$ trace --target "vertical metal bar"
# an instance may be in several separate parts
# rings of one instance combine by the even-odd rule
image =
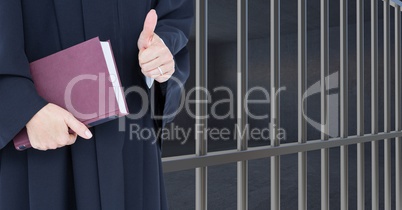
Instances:
[[[340,53],[340,103],[340,124],[341,122],[340,130],[340,134],[341,138],[348,138],[348,9],[347,0],[340,0],[340,7],[341,9],[340,14]]]
[[[329,125],[328,116],[328,89],[327,87],[328,83],[327,79],[329,72],[329,4],[328,0],[321,0],[320,10],[321,12],[321,16],[320,20],[321,26],[320,28],[321,32],[321,140],[328,140]],[[329,210],[329,150],[330,149],[326,148],[321,150],[321,210]]]
[[[237,101],[237,126],[243,131],[248,126],[247,113],[245,107],[246,93],[248,89],[248,0],[238,0],[237,3],[237,73],[237,94],[238,92]],[[239,161],[237,164],[237,210],[248,210],[248,161]],[[248,135],[237,135],[237,147],[238,151],[243,151],[247,150],[248,144]]]
[[[341,0],[340,3],[340,138],[348,138],[348,0]],[[341,209],[346,210],[348,209],[348,146],[341,146],[340,150],[341,154],[340,156],[341,162],[340,174],[341,182],[341,195],[340,193],[341,201]]]
[[[364,0],[357,0],[357,136],[364,136],[364,39]]]
[[[327,79],[329,72],[329,5],[328,0],[321,0],[321,58],[321,138],[324,140],[328,140],[329,127],[328,120],[328,96]]]
[[[364,136],[364,0],[357,0],[357,136]],[[365,210],[365,169],[364,165],[365,161],[364,150],[364,143],[359,143],[357,146],[357,210]]]
[[[371,0],[371,132],[373,135],[378,134],[378,48],[378,0]],[[371,191],[372,199],[372,210],[379,210],[379,175],[378,171],[379,167],[378,160],[378,141],[373,141],[371,144],[371,159],[372,167],[371,165],[372,179],[372,193]]]
[[[208,98],[206,92],[204,91],[207,87],[208,57],[208,29],[207,31],[208,16],[207,12],[208,8],[208,0],[196,0],[196,87],[200,89],[196,93],[196,101],[204,101]],[[207,104],[203,103],[196,103],[196,123],[195,127],[197,131],[195,136],[196,140],[196,156],[203,156],[207,154],[207,133],[205,132],[207,127],[207,120],[206,116],[208,111],[207,108]],[[200,168],[196,168],[196,210],[207,210],[207,167],[202,167]]]
[[[399,132],[402,128],[401,119],[401,70],[401,37],[401,8],[398,4],[395,7],[395,68],[395,130]],[[396,167],[395,169],[396,173],[395,177],[396,189],[396,198],[395,196],[396,204],[396,209],[402,209],[402,184],[401,180],[402,172],[402,159],[401,140],[402,138],[398,137],[395,143],[395,161]]]
[[[383,8],[384,12],[384,49],[384,132],[390,132],[391,128],[390,117],[390,108],[391,110],[390,101],[390,97],[391,93],[390,86],[390,0],[384,0],[383,4],[384,4]],[[384,210],[391,210],[391,195],[392,197],[391,190],[391,139],[385,139],[384,142]]]
[[[299,0],[298,3],[298,87],[298,142],[302,144],[307,142],[307,124],[304,115],[307,109],[307,99],[302,98],[307,88],[307,25],[307,7],[306,0]],[[298,155],[298,210],[307,210],[307,152],[299,152]]]
[[[279,108],[280,101],[279,97],[280,69],[280,0],[271,0],[271,66],[271,113],[270,111],[271,117],[270,131],[271,135],[271,147],[278,147],[280,144],[278,137],[278,131],[280,123]],[[271,209],[280,209],[280,156],[271,157]]]

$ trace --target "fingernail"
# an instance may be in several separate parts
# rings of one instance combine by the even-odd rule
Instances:
[[[86,132],[85,130],[85,134],[88,138],[92,138],[93,136],[93,135],[88,129]]]

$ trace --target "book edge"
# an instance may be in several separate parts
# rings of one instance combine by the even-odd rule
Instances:
[[[113,89],[115,93],[117,103],[118,103],[119,108],[120,112],[124,114],[128,114],[128,110],[124,95],[122,89],[119,73],[118,73],[114,57],[112,51],[111,45],[109,41],[105,41],[105,42],[101,41],[100,43],[102,48],[105,59],[109,73],[110,76],[115,75],[115,80],[111,81],[114,88]]]

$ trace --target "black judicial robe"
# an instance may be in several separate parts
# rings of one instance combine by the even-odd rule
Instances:
[[[126,121],[126,125],[135,124],[143,128],[153,128],[171,121],[179,105],[181,88],[178,82],[169,81],[163,84],[155,83],[152,89],[148,90],[138,64],[138,55],[137,40],[142,29],[145,17],[150,8],[155,8],[159,17],[156,33],[162,38],[174,56],[176,63],[175,81],[185,82],[189,74],[189,61],[186,45],[193,16],[193,0],[0,0],[0,210],[53,210],[64,209],[101,210],[144,209],[148,210],[167,209],[161,166],[161,152],[159,143],[153,143],[157,137],[153,136],[148,139],[137,139],[135,135],[129,140],[129,132],[118,132],[119,124],[117,120],[93,128],[94,138],[90,140],[78,139],[74,145],[55,150],[43,152],[32,149],[23,152],[15,151],[11,140],[25,125],[47,102],[37,95],[30,77],[28,63],[97,36],[102,40],[111,40],[117,64],[124,88],[140,87],[149,95],[154,91],[155,97],[142,98],[136,93],[127,94],[127,101],[131,113],[138,113],[145,99],[149,107],[145,116],[139,119]],[[157,122],[152,116],[162,113],[169,117]]]

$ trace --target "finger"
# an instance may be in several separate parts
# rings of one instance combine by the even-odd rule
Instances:
[[[163,64],[160,66],[151,70],[146,71],[143,69],[142,68],[142,73],[146,76],[148,76],[154,78],[165,75],[172,75],[174,72],[174,62],[170,62],[166,64]]]
[[[171,75],[163,75],[161,76],[160,76],[156,78],[155,77],[155,81],[160,82],[158,83],[162,83],[168,81],[171,77]]]
[[[173,74],[175,69],[174,68],[174,63],[172,60],[171,62],[164,64],[159,67],[163,73],[163,75],[171,75]]]
[[[71,145],[74,144],[77,138],[77,134],[75,133],[73,134],[69,134],[69,143],[68,141],[67,145]]]
[[[156,12],[153,8],[147,15],[145,19],[144,24],[143,30],[140,35],[139,42],[138,40],[138,45],[139,49],[143,49],[149,47],[150,44],[152,40],[157,23],[157,19],[158,19]]]
[[[173,67],[171,70],[163,75],[160,75],[156,78],[154,78],[157,82],[162,83],[167,81],[171,78],[175,71],[175,70]]]
[[[157,12],[153,9],[149,11],[144,22],[144,25],[143,30],[144,34],[143,34],[145,38],[153,36],[157,24],[157,20],[158,18],[156,13]]]
[[[40,148],[34,148],[40,151],[45,151],[49,150],[43,147],[38,147]]]
[[[75,118],[74,118],[71,114],[66,117],[65,121],[68,127],[72,130],[78,135],[85,139],[89,139],[93,136],[89,129],[82,123]]]
[[[161,74],[159,70],[157,69],[152,70],[147,72],[143,71],[141,72],[146,76],[150,78],[153,78],[154,79],[160,76],[161,76]]]
[[[140,52],[139,55],[139,63],[142,68],[147,68],[145,69],[150,70],[162,65],[173,61],[174,63],[174,58],[172,54],[170,52],[168,48],[154,45],[153,45],[147,49]]]
[[[166,72],[174,66],[172,64],[173,60],[169,57],[163,56],[165,57],[159,57],[147,63],[142,64],[140,65],[143,70],[147,72],[158,68],[163,66],[163,70],[167,70],[162,72]]]
[[[159,58],[163,58],[165,60],[163,61],[169,60],[173,60],[173,56],[170,51],[167,47],[162,45],[163,44],[152,44],[151,46],[146,49],[142,50],[139,54],[138,57],[140,64],[144,64],[154,60],[155,59]]]
[[[138,58],[140,66],[142,66],[146,64],[156,60],[159,59],[160,62],[162,58],[163,60],[161,64],[168,61],[167,60],[168,56],[165,55],[163,51],[163,49],[159,49],[152,46],[151,47],[147,49],[140,52],[138,56]]]
[[[31,143],[32,148],[34,148],[34,149],[43,151],[44,149],[40,146],[34,143]]]

